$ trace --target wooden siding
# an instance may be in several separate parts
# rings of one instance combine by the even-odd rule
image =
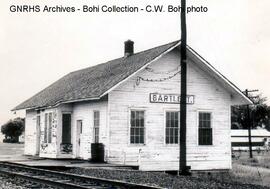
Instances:
[[[24,154],[27,155],[36,155],[36,135],[36,111],[32,110],[28,110],[26,111],[25,126],[25,137]]]
[[[58,137],[57,135],[59,123],[58,109],[54,108],[50,109],[47,109],[43,111],[40,111],[40,152],[39,156],[41,157],[52,158],[56,158],[57,156],[57,151]],[[47,113],[52,113],[52,136],[51,143],[45,143],[44,139],[45,127],[45,114]],[[37,117],[37,114],[36,115]]]
[[[109,123],[110,127],[109,150],[109,154],[108,161],[114,163],[139,165],[141,170],[178,170],[179,149],[177,145],[165,145],[165,114],[166,110],[179,110],[179,105],[175,104],[149,103],[149,93],[180,94],[180,87],[179,83],[180,77],[179,73],[176,77],[169,80],[161,82],[151,82],[141,81],[136,86],[137,77],[152,79],[165,78],[171,75],[166,73],[160,74],[150,72],[145,69],[132,78],[109,93]],[[197,67],[189,59],[188,64],[188,81],[187,93],[190,95],[195,95],[195,104],[187,106],[187,153],[188,165],[191,165],[193,170],[214,169],[231,169],[231,163],[230,124],[230,107],[231,101],[230,94],[214,79]],[[145,111],[145,145],[133,145],[129,144],[129,118],[131,109],[141,109]],[[213,146],[198,146],[198,111],[210,111],[212,114],[213,142]],[[148,66],[157,72],[165,72],[177,68],[179,64],[179,57],[177,51],[172,51],[157,61]]]
[[[107,120],[107,105],[108,105],[107,101],[102,101],[100,102],[88,102],[76,103],[73,108],[72,131],[73,135],[72,139],[73,147],[73,157],[79,157],[77,158],[87,159],[91,158],[91,145],[94,141],[93,135],[94,113],[92,112],[96,111],[100,111],[100,121],[99,142],[104,144],[106,147],[108,143],[107,138],[108,140],[107,133],[108,135]],[[76,155],[77,149],[77,144],[76,146],[77,140],[76,136],[77,130],[77,120],[82,120],[83,124],[82,134],[80,134],[80,153]],[[107,150],[105,149],[106,154],[107,154]]]
[[[57,130],[59,121],[58,117],[58,113],[56,108],[52,109],[47,109],[43,111],[41,111],[38,115],[36,110],[27,110],[26,113],[25,142],[25,152],[23,152],[27,155],[38,155],[38,153],[37,148],[40,148],[39,149],[39,156],[42,157],[51,158],[55,158],[57,157],[58,143]],[[52,113],[52,136],[51,143],[45,143],[44,140],[45,118],[45,113]],[[41,116],[40,117],[40,142],[39,140],[40,145],[37,147],[38,144],[37,131],[38,133],[37,126],[37,115]]]

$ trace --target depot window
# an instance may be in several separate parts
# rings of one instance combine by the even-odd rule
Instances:
[[[100,112],[98,111],[94,111],[94,143],[99,143],[99,135],[100,121]]]
[[[45,113],[45,121],[44,136],[44,143],[51,143],[52,141],[52,113]]]
[[[212,145],[212,130],[211,117],[211,113],[207,112],[199,112],[199,136],[198,134],[199,140],[199,145]]]
[[[145,112],[143,111],[133,110],[131,111],[130,124],[130,143],[133,144],[144,144],[145,130]]]
[[[174,112],[170,111],[171,112],[166,112],[166,144],[178,144],[178,140],[179,118],[179,112],[175,111]]]

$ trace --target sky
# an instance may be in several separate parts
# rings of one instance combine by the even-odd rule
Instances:
[[[68,1],[60,0],[51,1],[47,0],[40,1],[32,0],[1,0],[0,7],[0,125],[12,118],[19,116],[24,116],[24,111],[19,111],[14,114],[10,110],[63,76],[70,72],[98,64],[123,56],[123,42],[128,39],[135,41],[135,52],[140,51],[180,39],[180,13],[170,13],[166,12],[158,13],[85,13],[81,12],[69,13],[45,13],[41,12],[19,13],[9,11],[11,5],[22,5],[75,6],[80,8],[84,5],[116,5],[121,6],[126,5],[144,7],[148,5],[162,5],[166,7],[170,5],[178,6],[181,0],[140,0],[136,1],[128,0],[114,1],[110,0],[72,0]],[[270,4],[269,0],[187,0],[187,5],[196,7],[207,6],[208,12],[195,12],[187,14],[188,45],[194,49],[230,80],[242,90],[247,89],[259,89],[262,94],[270,99],[270,87],[268,83],[270,79],[270,55],[269,51],[270,37],[270,15],[268,11]]]

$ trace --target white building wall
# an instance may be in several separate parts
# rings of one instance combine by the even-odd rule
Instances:
[[[24,154],[27,155],[36,155],[36,147],[37,149],[36,142],[37,138],[36,137],[36,111],[32,110],[26,110],[25,127],[25,137]]]
[[[47,109],[40,111],[40,152],[39,156],[41,157],[52,158],[56,158],[57,156],[57,149],[58,139],[57,132],[59,120],[58,113],[58,109],[56,108],[49,108],[51,109]],[[52,113],[52,139],[51,143],[47,143],[44,141],[45,123],[45,113]],[[37,115],[38,114],[34,115],[37,116]]]
[[[138,82],[137,76],[150,79],[165,78],[173,74],[164,73],[178,67],[179,63],[179,59],[178,52],[172,51],[157,61],[148,66],[157,72],[164,72],[163,74],[159,73],[153,73],[146,70],[141,72],[109,93],[109,111],[110,139],[109,162],[114,163],[140,165],[140,170],[177,170],[179,165],[179,149],[178,145],[169,145],[165,144],[165,110],[179,110],[179,104],[171,104],[149,103],[149,93],[174,94],[180,94],[180,74],[169,80],[161,82],[150,82],[142,81]],[[191,95],[195,95],[195,103],[192,105],[187,105],[187,159],[193,170],[214,169],[230,169],[231,165],[230,122],[230,107],[231,101],[229,93],[218,84],[215,80],[205,73],[199,68],[194,66],[189,60],[188,67],[187,94]],[[129,111],[132,109],[140,109],[145,110],[145,145],[133,145],[129,144]],[[198,146],[198,111],[212,111],[213,142],[213,146]]]
[[[73,108],[72,130],[73,136],[72,140],[73,146],[73,157],[79,157],[77,158],[87,159],[91,158],[91,145],[94,141],[93,134],[94,115],[94,111],[100,111],[100,125],[99,138],[99,142],[104,144],[106,148],[107,147],[108,141],[107,142],[108,137],[106,136],[108,136],[107,117],[108,112],[107,111],[108,102],[106,101],[102,101],[98,102],[86,102],[76,103]],[[78,150],[77,140],[76,136],[77,130],[77,120],[82,120],[83,124],[82,134],[80,134],[80,145],[79,154],[77,154]],[[105,152],[107,152],[107,149],[105,149]]]

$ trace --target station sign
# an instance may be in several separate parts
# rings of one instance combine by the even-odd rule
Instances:
[[[181,98],[180,94],[164,94],[154,93],[150,93],[150,103],[161,103],[176,104],[180,104],[180,100]],[[187,104],[194,104],[194,95],[188,95],[187,94],[186,99]]]

